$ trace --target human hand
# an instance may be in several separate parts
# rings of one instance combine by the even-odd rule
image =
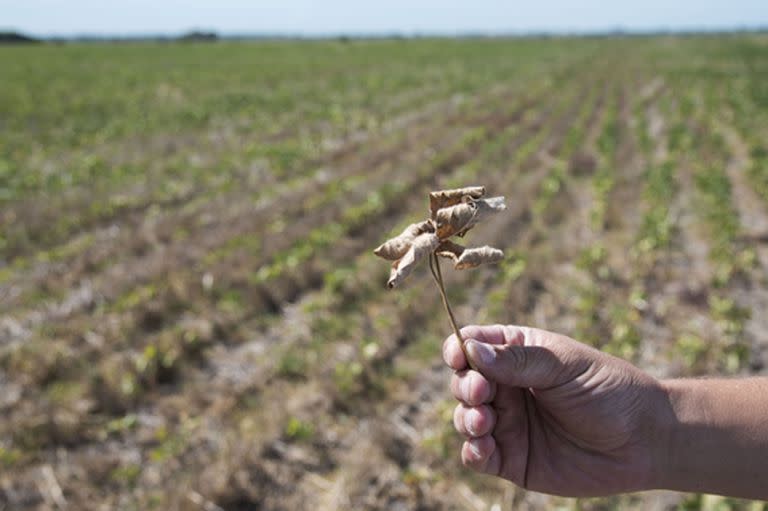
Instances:
[[[451,380],[451,391],[460,402],[454,413],[454,426],[467,437],[460,455],[464,464],[478,471],[502,477],[528,489],[566,496],[597,496],[652,488],[655,483],[654,468],[663,456],[656,415],[665,411],[666,394],[658,381],[627,362],[561,335],[533,328],[495,325],[491,326],[469,326],[462,329],[468,354],[476,370],[471,370],[455,336],[451,335],[444,343],[443,354],[446,363],[456,371]]]

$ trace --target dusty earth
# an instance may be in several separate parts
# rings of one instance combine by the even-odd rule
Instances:
[[[526,81],[492,82],[467,95],[430,98],[368,130],[324,135],[322,149],[289,179],[256,164],[229,176],[230,184],[195,181],[166,201],[140,200],[162,175],[121,191],[128,206],[75,225],[61,239],[40,237],[38,246],[18,244],[8,256],[0,292],[0,510],[107,509],[243,510],[320,509],[763,509],[762,504],[665,492],[576,501],[533,493],[462,469],[459,459],[460,438],[452,429],[448,369],[441,364],[440,345],[450,328],[426,268],[417,271],[397,293],[384,289],[388,269],[370,250],[404,224],[423,217],[430,189],[479,184],[507,197],[508,211],[469,233],[468,242],[504,248],[508,258],[497,266],[471,272],[445,272],[459,322],[529,324],[562,332],[626,358],[659,377],[717,374],[768,374],[768,328],[768,203],[755,189],[748,172],[755,138],[735,116],[726,83],[715,81],[686,60],[699,47],[662,38],[646,42],[628,56],[601,45],[586,57],[552,64]],[[65,212],[62,205],[84,208],[91,190],[83,186],[47,203],[34,196],[3,204],[2,221],[23,222],[31,240]],[[213,138],[224,153],[244,142],[237,133],[216,126],[195,135],[120,141],[111,153],[115,166],[139,144],[152,154],[187,152]],[[296,135],[290,126],[262,142],[269,145]],[[730,61],[712,52],[710,69],[726,69]]]

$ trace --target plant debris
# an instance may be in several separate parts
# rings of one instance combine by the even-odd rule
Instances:
[[[501,250],[488,246],[467,248],[449,239],[455,236],[464,237],[468,231],[491,215],[506,209],[504,197],[484,198],[486,188],[480,185],[456,189],[435,191],[429,193],[430,219],[410,225],[399,235],[385,242],[374,250],[374,254],[385,259],[393,261],[391,272],[387,284],[390,289],[399,286],[412,272],[419,261],[428,257],[430,269],[440,291],[444,306],[448,313],[453,329],[464,351],[464,343],[447,299],[439,263],[439,257],[452,259],[455,269],[461,270],[476,267],[483,264],[500,262],[504,256]]]

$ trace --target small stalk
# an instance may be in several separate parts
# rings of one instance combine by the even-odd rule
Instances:
[[[440,292],[442,302],[447,313],[452,327],[461,349],[469,366],[473,369],[476,369],[470,360],[465,344],[465,341],[461,333],[448,300],[440,267],[439,256],[434,252],[429,255],[429,262],[430,270]]]

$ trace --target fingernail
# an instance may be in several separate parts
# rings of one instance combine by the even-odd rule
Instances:
[[[482,458],[480,448],[477,442],[470,440],[469,442],[469,446],[470,450],[474,456],[478,459]]]
[[[467,343],[467,350],[471,358],[478,360],[485,365],[491,365],[495,360],[496,354],[492,347],[485,343],[483,343],[473,340],[469,340]]]
[[[473,436],[477,436],[477,430],[478,412],[474,411],[467,412],[466,419],[466,427],[468,432]]]

